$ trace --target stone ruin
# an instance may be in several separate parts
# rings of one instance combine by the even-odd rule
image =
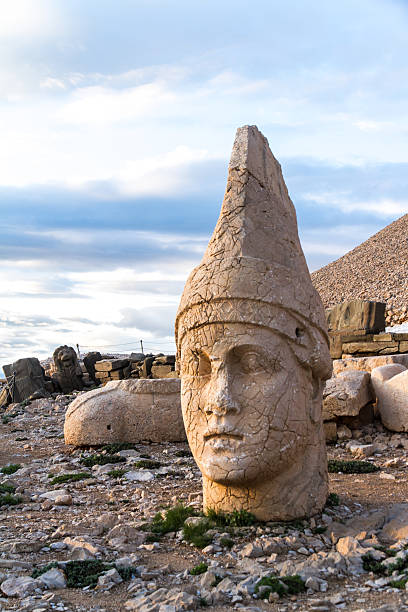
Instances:
[[[57,383],[59,387],[64,394],[68,394],[75,390],[82,390],[84,386],[82,379],[82,371],[79,365],[75,350],[71,347],[65,345],[57,348],[54,352],[53,357],[55,368],[55,372],[52,377]]]
[[[325,379],[329,378],[332,370],[324,309],[310,277],[298,237],[296,213],[287,191],[279,164],[270,151],[267,140],[255,126],[245,126],[237,131],[231,158],[226,191],[219,219],[202,261],[187,280],[176,318],[176,341],[182,387],[181,402],[188,440],[195,459],[203,475],[204,508],[219,511],[248,510],[261,520],[286,520],[312,515],[323,509],[327,496],[327,464],[321,414],[322,392]]]
[[[19,403],[31,398],[36,399],[49,396],[54,389],[50,378],[45,375],[44,369],[37,358],[28,358],[20,359],[11,364],[4,365],[3,370],[9,386],[3,390],[0,401],[0,405],[5,405],[8,403]]]
[[[77,446],[84,446],[114,443],[150,441],[151,442],[180,442],[186,440],[180,404],[180,379],[157,380],[139,380],[110,381],[103,387],[81,395],[71,403],[66,414],[64,429],[65,443]]]

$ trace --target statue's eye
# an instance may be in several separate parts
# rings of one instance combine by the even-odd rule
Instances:
[[[242,371],[248,374],[254,374],[262,372],[266,372],[273,373],[279,371],[281,368],[279,358],[272,358],[266,354],[255,351],[248,350],[240,354],[239,358],[240,366]]]
[[[211,363],[207,355],[203,354],[205,353],[200,353],[198,356],[198,375],[201,376],[209,376],[211,373]]]
[[[265,368],[262,357],[258,353],[254,352],[250,352],[248,351],[242,355],[240,361],[242,370],[246,373],[250,373],[248,374],[259,372],[264,370]]]

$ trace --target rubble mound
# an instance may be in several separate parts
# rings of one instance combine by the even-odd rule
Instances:
[[[381,301],[386,303],[386,322],[390,325],[400,324],[408,320],[408,214],[398,219],[340,258],[311,274],[313,283],[319,293],[326,308],[345,301],[359,299]]]

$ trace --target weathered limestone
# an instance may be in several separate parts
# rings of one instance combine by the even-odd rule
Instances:
[[[75,350],[71,347],[65,345],[57,348],[54,352],[53,357],[55,368],[55,372],[52,377],[58,384],[61,390],[65,394],[70,393],[74,390],[82,390],[84,385],[82,379],[82,371],[78,362]]]
[[[370,383],[370,375],[366,372],[354,370],[349,370],[342,373],[338,376],[330,379],[326,382],[326,386],[323,392],[323,421],[329,421],[337,417],[350,416],[358,416],[361,409],[374,399]]]
[[[143,440],[149,440],[153,442],[185,441],[186,437],[181,413],[180,398],[180,383],[179,379],[153,380],[134,380],[110,381],[101,389],[97,389],[81,395],[72,402],[67,411],[64,428],[65,442],[76,446],[94,445],[118,442],[139,442]]]
[[[323,508],[327,495],[327,477],[326,456],[321,414],[323,381],[330,377],[332,367],[328,347],[325,314],[319,297],[312,285],[297,233],[296,213],[287,191],[279,164],[270,151],[267,141],[254,125],[238,129],[230,163],[226,193],[218,222],[201,264],[192,272],[186,284],[176,319],[176,341],[182,386],[182,409],[189,443],[196,461],[203,474],[204,507],[224,511],[246,509],[262,520],[284,520],[314,514]]]
[[[368,357],[353,358],[341,359],[333,361],[333,373],[337,376],[342,372],[349,370],[359,370],[369,372],[378,367],[389,364],[400,364],[408,368],[408,354],[402,354],[400,355],[387,355]]]
[[[387,429],[398,432],[404,432],[408,431],[408,370],[400,365],[395,364],[380,367],[373,369],[371,373],[371,380],[377,399],[380,418]]]
[[[346,331],[355,332],[364,330],[369,333],[377,333],[385,330],[385,310],[386,304],[381,302],[358,300],[351,300],[353,301],[344,302],[326,310],[327,322],[329,332],[336,331]]]
[[[36,357],[19,359],[12,364],[4,365],[3,370],[6,377],[9,382],[11,388],[12,394],[8,399],[12,402],[21,402],[28,398],[36,392],[37,397],[47,397],[49,394],[46,388],[46,381],[43,368]]]

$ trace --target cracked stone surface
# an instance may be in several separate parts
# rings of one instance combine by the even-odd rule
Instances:
[[[325,314],[319,297],[312,284],[298,236],[296,213],[287,191],[279,164],[271,152],[267,140],[254,125],[238,128],[232,153],[225,196],[218,222],[201,263],[191,274],[184,289],[176,319],[176,339],[182,387],[181,402],[188,440],[195,459],[203,475],[204,507],[219,511],[248,510],[263,520],[282,520],[312,515],[322,509],[327,496],[327,471],[322,419],[322,388],[332,369],[328,346]]]
[[[111,381],[102,388],[80,395],[70,404],[66,416],[64,429],[65,443],[79,446],[120,442],[135,442],[146,440],[157,442],[173,441],[180,442],[186,439],[180,404],[180,379],[130,380]]]

